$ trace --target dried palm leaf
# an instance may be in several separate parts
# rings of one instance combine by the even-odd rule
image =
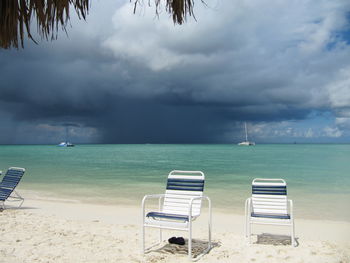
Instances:
[[[74,6],[79,18],[85,18],[88,12],[89,6],[89,0],[0,0],[0,47],[4,48],[19,47],[19,39],[20,41],[20,45],[23,47],[24,36],[26,31],[29,38],[35,42],[32,36],[30,27],[32,19],[35,18],[37,23],[37,29],[40,36],[48,41],[49,38],[53,39],[57,37],[58,28],[65,30],[69,19],[69,9],[70,5]]]
[[[0,47],[5,49],[13,47],[18,48],[19,44],[23,48],[23,43],[26,31],[28,38],[36,42],[32,36],[30,27],[32,19],[36,18],[37,30],[41,38],[48,40],[49,38],[53,39],[57,38],[57,33],[60,28],[65,31],[70,17],[70,6],[73,6],[79,18],[86,18],[89,8],[89,0],[0,0]],[[157,16],[161,7],[161,3],[165,1],[165,8],[168,13],[172,15],[173,20],[175,24],[181,24],[185,22],[187,15],[194,17],[193,8],[194,4],[194,0],[148,0],[149,6],[151,1],[155,2]],[[129,0],[134,3],[134,13],[139,3],[144,0]]]
[[[194,4],[194,0],[154,0],[156,8],[156,15],[158,15],[161,8],[161,4],[165,1],[165,8],[167,12],[171,15],[172,15],[173,21],[176,24],[183,24],[186,20],[187,16],[191,16],[195,18],[193,10]],[[143,3],[145,1],[143,0],[131,0],[129,1],[134,3],[134,13],[135,13],[138,5]],[[148,0],[148,5],[151,5],[151,0]],[[204,4],[205,4],[204,0],[199,0]]]

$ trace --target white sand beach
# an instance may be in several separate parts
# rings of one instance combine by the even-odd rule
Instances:
[[[0,230],[1,234],[0,261],[5,263],[24,262],[187,262],[187,246],[168,244],[167,239],[173,236],[182,236],[186,238],[186,232],[163,231],[164,243],[143,257],[140,252],[141,248],[140,233],[141,211],[139,206],[101,205],[81,203],[73,200],[56,200],[42,197],[32,192],[23,193],[26,199],[22,209],[8,209],[0,213]],[[248,245],[243,235],[244,223],[244,215],[235,215],[229,211],[221,211],[213,209],[213,248],[208,254],[201,258],[198,262],[270,262],[341,263],[350,262],[350,222],[296,219],[296,234],[298,243],[298,247],[290,247],[288,237],[288,228],[277,228],[273,226],[261,228],[254,228],[256,233],[260,233],[258,244],[255,237],[252,245]],[[206,210],[194,224],[194,253],[198,254],[206,245],[207,236],[206,225]],[[158,237],[158,230],[151,229],[146,232],[148,245]]]

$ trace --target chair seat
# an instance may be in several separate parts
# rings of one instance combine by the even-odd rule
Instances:
[[[5,201],[11,194],[13,190],[12,189],[2,188],[0,186],[0,201]]]
[[[154,219],[159,220],[163,219],[179,221],[188,222],[189,220],[189,216],[185,215],[174,214],[159,212],[151,212],[147,213],[146,217],[152,217]]]
[[[255,212],[251,213],[251,217],[267,218],[278,219],[290,219],[290,215],[288,214],[266,214],[254,213]]]

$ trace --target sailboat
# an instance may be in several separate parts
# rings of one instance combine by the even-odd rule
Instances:
[[[69,142],[68,141],[68,127],[66,127],[66,141],[60,143],[56,146],[63,147],[74,147],[75,145]]]
[[[69,142],[62,142],[57,145],[60,147],[74,147],[75,145]]]
[[[238,145],[247,146],[254,146],[255,144],[255,142],[252,142],[248,141],[247,128],[246,121],[245,123],[245,141],[238,143]]]

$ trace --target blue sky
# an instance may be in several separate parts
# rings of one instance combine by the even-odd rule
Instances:
[[[331,142],[339,143],[350,142],[350,3],[346,0],[297,0],[285,1],[273,0],[207,1],[207,6],[195,2],[196,21],[190,17],[184,26],[175,25],[164,10],[157,19],[154,7],[142,6],[133,15],[133,4],[128,1],[115,0],[93,1],[86,21],[79,20],[73,14],[67,35],[61,31],[57,40],[35,44],[27,40],[23,50],[0,50],[1,67],[0,84],[0,143],[57,143],[65,138],[65,125],[70,127],[70,139],[76,143],[236,143],[243,139],[243,122],[248,123],[250,137],[257,142],[275,143],[294,142],[304,143]]]

